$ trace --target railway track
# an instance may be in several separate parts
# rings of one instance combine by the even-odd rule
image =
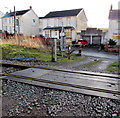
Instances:
[[[94,73],[81,71],[65,70],[58,69],[52,68],[37,67],[24,65],[11,64],[5,63],[1,63],[3,67],[4,66],[12,66],[21,68],[25,70],[23,70],[8,74],[2,73],[0,74],[4,76],[3,79],[9,79],[15,81],[26,83],[34,85],[41,86],[45,87],[58,89],[62,90],[69,91],[86,94],[89,95],[104,97],[115,99],[119,99],[120,95],[119,88],[119,76],[115,75],[106,74]]]
[[[50,70],[58,71],[63,72],[75,73],[79,74],[92,75],[104,77],[115,78],[120,79],[120,76],[118,75],[109,74],[105,73],[98,73],[94,72],[82,71],[77,71],[65,69],[48,68],[46,67],[34,66],[24,65],[9,63],[0,63],[0,65],[4,67],[4,66],[7,67],[15,67],[23,69],[32,68],[36,68]]]

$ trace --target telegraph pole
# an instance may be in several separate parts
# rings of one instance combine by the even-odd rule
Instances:
[[[16,20],[16,24],[18,27],[18,55],[20,58],[20,21],[19,16]]]
[[[15,5],[14,8],[14,34],[16,34],[16,16]]]

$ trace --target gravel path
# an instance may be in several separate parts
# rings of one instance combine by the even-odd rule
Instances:
[[[97,117],[102,116],[100,117],[107,116],[119,116],[120,105],[120,101],[111,99],[93,96],[92,96],[81,94],[71,92],[67,92],[59,90],[52,89],[41,87],[34,86],[8,80],[3,80],[2,83],[2,89],[3,93],[2,100],[2,110],[3,116],[95,116]],[[91,57],[85,57],[87,58],[81,61],[75,62],[68,64],[58,62],[52,63],[54,62],[41,62],[43,61],[35,62],[25,62],[15,61],[3,60],[3,62],[6,62],[18,64],[24,64],[34,66],[52,67],[57,68],[65,69],[84,70],[91,71],[102,72],[106,73],[105,69],[107,65],[115,61],[116,60],[107,60],[99,58]],[[101,64],[99,63],[96,65],[90,68],[82,68],[81,64],[82,65],[91,61],[95,61],[96,60],[101,60]],[[3,68],[3,72],[9,73],[12,72],[16,71],[19,69],[9,68]]]
[[[108,60],[109,59],[96,58],[90,57],[92,58],[88,57],[87,57],[86,61],[82,62],[84,63],[81,62],[77,64],[73,67],[71,67],[75,70],[91,71],[94,72],[106,73],[113,74],[118,74],[115,72],[109,72],[104,69],[108,68],[106,67],[117,60],[110,59]],[[84,67],[84,64],[91,62],[94,62],[97,61],[99,62],[94,65],[89,67]]]

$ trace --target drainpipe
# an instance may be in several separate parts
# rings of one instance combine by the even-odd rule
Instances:
[[[14,8],[14,35],[16,32],[16,16],[15,5]]]

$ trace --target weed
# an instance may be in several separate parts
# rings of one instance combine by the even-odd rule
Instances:
[[[120,72],[120,63],[116,62],[113,63],[109,65],[108,66],[106,70],[106,71],[115,72]]]

